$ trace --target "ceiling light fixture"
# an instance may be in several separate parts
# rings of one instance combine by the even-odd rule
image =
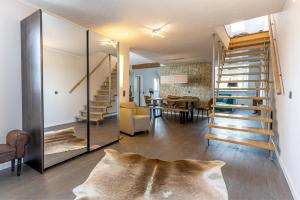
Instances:
[[[151,36],[152,37],[156,37],[165,38],[165,36],[166,35],[162,34],[166,32],[166,25],[168,24],[163,24],[163,25],[157,28],[151,29],[152,28],[147,28],[147,31],[146,29],[145,34],[147,34]]]

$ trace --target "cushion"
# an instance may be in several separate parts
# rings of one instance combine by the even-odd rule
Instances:
[[[6,144],[0,144],[0,163],[6,162],[12,160],[16,158],[16,152],[15,148],[12,147]]]
[[[164,161],[156,159],[150,159],[134,153],[120,153],[111,149],[105,150],[106,154],[93,170],[85,182],[72,190],[76,196],[75,200],[123,200],[127,199],[134,200],[150,199],[157,200],[163,199],[182,200],[202,199],[205,200],[227,200],[228,196],[226,186],[222,177],[221,168],[225,163],[221,161],[177,160],[179,161]]]

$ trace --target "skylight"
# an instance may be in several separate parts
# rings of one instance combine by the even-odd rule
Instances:
[[[245,26],[245,22],[244,21],[240,22],[234,23],[230,25],[231,27],[231,32],[236,32],[245,31],[246,27]]]
[[[227,32],[230,37],[232,37],[245,34],[251,34],[266,31],[268,31],[268,18],[267,16],[263,16],[261,17],[255,18],[248,20],[246,20],[230,24],[225,26]]]

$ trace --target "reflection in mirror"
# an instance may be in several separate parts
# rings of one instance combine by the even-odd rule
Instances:
[[[90,87],[89,93],[90,97],[90,149],[92,150],[111,143],[117,141],[119,136],[118,110],[119,104],[117,85],[118,80],[117,59],[117,50],[118,46],[116,42],[93,32],[89,31],[89,53],[90,79],[89,83]],[[81,114],[82,116],[86,116],[86,107]]]
[[[44,164],[45,168],[53,165],[83,153],[87,151],[87,123],[83,122],[78,122],[78,114],[87,101],[87,85],[86,74],[87,70],[86,61],[86,30],[81,27],[47,14],[43,13],[43,64],[44,122]]]

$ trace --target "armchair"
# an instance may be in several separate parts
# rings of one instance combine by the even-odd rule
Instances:
[[[150,123],[150,112],[149,107],[138,107],[134,102],[130,102],[128,103],[121,103],[120,108],[120,131],[127,134],[132,135],[133,135],[137,132],[145,131],[149,131]]]
[[[0,163],[11,161],[11,171],[15,171],[15,159],[17,159],[17,176],[20,176],[21,168],[21,161],[25,154],[25,147],[27,143],[28,145],[29,139],[30,137],[28,133],[20,130],[12,130],[7,134],[6,139],[6,144],[0,144]]]

